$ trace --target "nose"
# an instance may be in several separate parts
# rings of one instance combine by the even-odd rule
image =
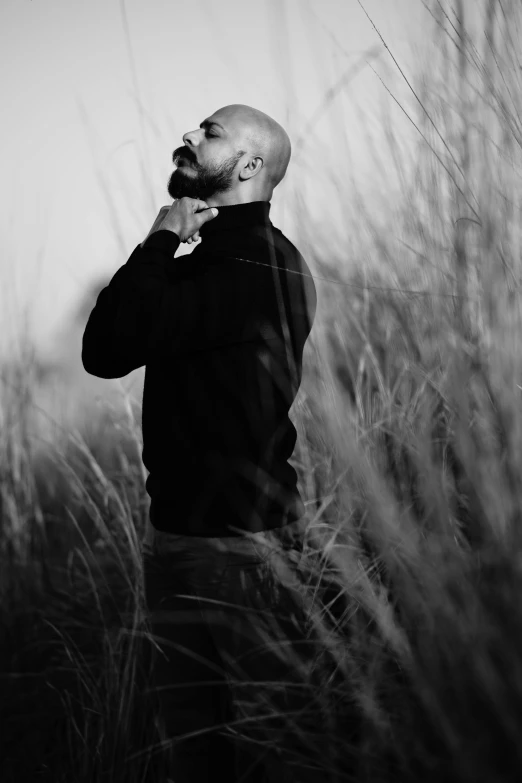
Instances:
[[[183,136],[183,142],[190,147],[193,148],[198,145],[198,131],[194,130],[186,133]]]

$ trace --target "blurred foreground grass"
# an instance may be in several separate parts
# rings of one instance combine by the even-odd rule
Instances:
[[[293,460],[311,519],[300,573],[304,609],[315,653],[309,687],[326,729],[317,746],[318,779],[331,781],[519,781],[522,767],[522,615],[519,598],[522,593],[522,383],[520,339],[522,105],[519,4],[487,0],[478,36],[467,30],[462,6],[433,3],[433,67],[414,86],[419,143],[405,158],[389,135],[389,155],[401,178],[401,195],[377,221],[361,201],[355,269],[346,285],[317,284],[327,304],[305,350],[305,379],[291,414],[299,435]],[[151,753],[159,742],[147,689],[149,673],[143,640],[147,630],[139,549],[148,513],[138,409],[127,396],[120,406],[100,409],[99,419],[55,433],[42,447],[31,430],[35,363],[30,359],[3,369],[0,454],[1,640],[0,648],[2,781],[160,781],[161,765]],[[317,277],[342,278],[319,257],[307,255]],[[297,650],[287,651],[298,666]]]

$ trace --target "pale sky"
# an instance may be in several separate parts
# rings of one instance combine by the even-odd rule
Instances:
[[[354,66],[372,47],[381,46],[380,60],[372,63],[384,74],[391,61],[357,0],[234,0],[178,2],[157,0],[2,0],[0,11],[0,79],[2,103],[0,162],[2,174],[0,239],[1,243],[2,321],[0,352],[19,330],[19,313],[25,306],[36,345],[48,347],[55,330],[64,324],[87,285],[102,275],[112,276],[146,235],[160,207],[173,202],[165,189],[172,170],[172,151],[182,144],[182,135],[220,107],[232,103],[247,103],[271,115],[287,129],[295,149],[286,178],[273,194],[271,220],[300,248],[297,218],[292,209],[292,194],[298,189],[306,198],[310,226],[316,226],[318,243],[342,235],[343,211],[349,207],[328,190],[328,176],[333,172],[342,179],[345,169],[363,182],[379,179],[380,173],[368,148],[363,118],[374,132],[380,127],[377,112],[384,88],[368,65],[355,72]],[[419,0],[363,0],[363,5],[402,64],[411,65],[410,42],[421,45],[426,15]],[[349,71],[352,75],[320,112],[325,93]],[[193,247],[181,244],[180,252],[189,253]],[[133,60],[125,34],[127,23]],[[140,120],[139,101],[146,115]],[[306,145],[298,150],[301,135]]]

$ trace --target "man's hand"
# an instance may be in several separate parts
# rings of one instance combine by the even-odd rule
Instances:
[[[209,208],[205,201],[184,197],[175,201],[170,207],[166,206],[162,207],[147,237],[159,230],[170,230],[177,234],[182,242],[190,242],[194,239],[199,239],[198,231],[205,222],[214,218],[218,213],[217,208]]]

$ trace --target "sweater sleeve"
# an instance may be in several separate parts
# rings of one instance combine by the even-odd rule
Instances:
[[[158,319],[164,308],[162,304],[170,284],[167,275],[167,265],[173,263],[174,255],[180,244],[180,238],[173,231],[159,230],[152,234],[141,244],[137,246],[125,264],[117,270],[110,282],[99,294],[95,306],[91,312],[83,335],[81,356],[83,367],[89,374],[106,379],[120,378],[146,363],[151,339],[158,326]]]

